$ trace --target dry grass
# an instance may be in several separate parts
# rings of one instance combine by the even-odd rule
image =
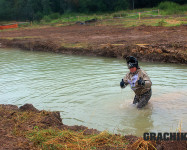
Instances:
[[[136,142],[132,144],[131,149],[140,150],[156,150],[155,145],[156,147],[156,141],[146,141],[142,138],[139,138]]]
[[[84,48],[88,47],[88,44],[84,43],[78,43],[74,44],[68,43],[62,43],[61,46],[68,48]]]
[[[99,133],[101,134],[95,135],[86,135],[82,134],[84,133],[83,131],[81,132],[68,130],[48,129],[37,130],[39,129],[31,131],[28,133],[28,137],[32,142],[33,140],[34,144],[40,148],[45,149],[92,149],[98,149],[98,148],[102,149],[107,147],[114,148],[123,148],[125,149],[128,143],[127,142],[122,136],[118,135],[114,135],[110,134],[106,131]]]
[[[0,106],[0,128],[5,134],[1,136],[6,140],[6,138],[12,139],[10,143],[14,142],[14,144],[20,147],[28,146],[29,148],[36,149],[50,150],[73,149],[116,149],[139,150],[156,150],[157,145],[156,141],[145,141],[141,136],[141,138],[117,135],[118,134],[110,134],[109,132],[105,131],[98,134],[91,134],[87,135],[85,134],[87,129],[83,130],[75,131],[60,128],[56,126],[56,121],[54,124],[54,120],[51,120],[51,127],[49,127],[48,120],[53,119],[49,117],[53,117],[56,118],[52,112],[44,111],[37,112],[27,111],[21,112],[23,111],[9,110],[4,110],[2,106]],[[182,122],[179,123],[177,130],[178,132],[182,132]],[[43,124],[46,119],[47,123]],[[28,143],[32,143],[29,147]],[[138,140],[134,142],[137,138]]]
[[[37,112],[27,111],[22,112],[20,111],[11,111],[7,110],[7,111],[3,110],[0,106],[0,118],[3,120],[0,121],[1,125],[1,128],[4,128],[7,132],[9,131],[11,136],[16,137],[25,137],[34,144],[33,147],[39,149],[49,149],[54,150],[69,149],[95,149],[112,148],[114,149],[121,148],[125,149],[127,147],[128,143],[126,139],[123,137],[124,136],[111,134],[106,131],[102,132],[99,134],[84,135],[85,131],[78,131],[66,130],[68,129],[61,130],[58,128],[54,126],[48,128],[48,126],[42,123],[44,118],[49,117],[51,112],[43,111],[36,113]],[[1,117],[2,116],[4,116],[3,119]],[[25,142],[20,142],[23,143]]]

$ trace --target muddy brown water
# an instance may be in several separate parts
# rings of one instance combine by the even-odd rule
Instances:
[[[166,132],[176,131],[180,122],[182,122],[182,131],[187,131],[187,65],[181,65],[154,63],[146,63],[140,62],[140,66],[148,73],[153,83],[153,95],[148,105],[143,110],[137,110],[135,106],[131,104],[134,96],[134,94],[129,87],[122,90],[119,86],[119,83],[128,70],[124,61],[119,59],[111,58],[63,55],[41,52],[31,52],[13,49],[0,49],[0,104],[13,104],[20,106],[26,103],[31,103],[38,109],[43,109],[53,111],[60,111],[63,119],[63,123],[69,125],[82,125],[100,130],[100,131],[107,130],[113,133],[128,134],[132,134],[140,136],[145,132],[155,131],[158,132]]]

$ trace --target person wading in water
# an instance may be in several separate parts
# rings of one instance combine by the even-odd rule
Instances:
[[[132,56],[128,56],[126,59],[128,68],[130,71],[130,72],[126,74],[126,75],[122,81],[120,82],[120,86],[121,88],[125,88],[129,83],[131,87],[131,88],[135,93],[135,98],[134,96],[133,104],[134,104],[138,103],[137,108],[142,108],[147,104],[150,99],[152,94],[152,90],[151,89],[152,83],[149,77],[146,72],[141,69],[140,68],[138,64],[138,60],[134,57]]]

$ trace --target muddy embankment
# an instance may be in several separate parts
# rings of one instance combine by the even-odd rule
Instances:
[[[42,110],[41,111],[37,109],[31,104],[26,104],[18,108],[16,105],[5,105],[1,104],[0,107],[0,150],[8,149],[12,150],[13,149],[41,149],[40,144],[42,144],[35,141],[31,141],[28,137],[28,133],[32,132],[33,130],[38,132],[43,129],[47,129],[52,128],[58,130],[69,130],[77,132],[83,136],[98,135],[102,133],[94,129],[89,129],[84,126],[70,126],[62,124],[62,119],[59,112],[53,112]],[[122,149],[127,149],[129,150],[146,148],[146,144],[152,148],[153,150],[155,146],[159,150],[183,150],[187,148],[187,141],[150,141],[147,144],[141,137],[137,137],[132,135],[123,136],[115,134],[110,136],[119,137],[128,143]],[[116,147],[111,147],[107,144],[105,144],[106,138],[101,135],[101,139],[97,139],[95,144],[96,148],[100,144],[101,144],[99,149],[114,149]],[[38,135],[37,140],[42,142],[44,139]],[[58,141],[56,137],[56,140],[57,141],[63,144],[67,143],[61,139],[61,141]],[[51,133],[47,133],[53,136],[55,136]],[[54,143],[52,141],[51,145]],[[49,144],[50,147],[50,143]]]
[[[23,50],[38,51],[51,52],[63,54],[83,55],[90,56],[101,56],[105,57],[122,58],[122,59],[127,57],[128,56],[133,56],[137,57],[139,61],[154,62],[174,63],[179,64],[187,64],[187,46],[182,43],[163,44],[157,45],[153,44],[145,45],[128,45],[106,44],[101,45],[103,46],[97,47],[93,47],[91,46],[87,48],[72,48],[60,46],[56,43],[52,41],[48,40],[47,41],[43,40],[26,39],[22,40],[18,39],[13,39],[15,40],[0,40],[0,41],[2,45],[1,47],[9,47],[23,49]]]
[[[60,112],[52,112],[46,111],[44,110],[40,111],[37,109],[31,104],[26,104],[18,108],[16,105],[7,105],[1,104],[0,107],[0,150],[8,149],[12,150],[13,149],[37,149],[37,146],[35,145],[27,138],[25,133],[37,127],[37,128],[44,129],[52,128],[56,129],[65,130],[80,131],[78,130],[84,131],[84,135],[91,134],[99,134],[100,132],[95,129],[88,129],[87,127],[83,126],[68,126],[63,124],[61,119]]]
[[[158,27],[146,26],[132,27],[126,28],[119,26],[90,26],[72,25],[74,26],[56,27],[52,27],[33,29],[23,29],[12,31],[6,31],[0,32],[0,39],[1,47],[8,47],[17,48],[25,50],[36,51],[43,51],[66,54],[82,55],[97,56],[112,57],[117,58],[126,58],[126,56],[132,55],[136,57],[141,61],[152,62],[161,62],[170,63],[187,64],[187,26],[169,27]]]

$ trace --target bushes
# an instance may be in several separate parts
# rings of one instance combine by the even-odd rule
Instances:
[[[60,14],[58,13],[53,13],[48,16],[52,19],[56,19],[60,18]]]
[[[178,4],[173,2],[165,1],[166,2],[161,2],[158,6],[158,8],[163,10],[176,9],[181,5]]]
[[[114,15],[113,13],[113,18],[122,17],[127,17],[129,15],[126,13],[115,13]]]
[[[52,14],[44,16],[42,20],[45,22],[52,22],[50,21],[55,20],[61,17],[62,16],[58,13],[52,13]]]
[[[164,11],[164,12],[161,13],[164,15],[179,14],[183,14],[187,9],[187,5],[180,5],[176,3],[167,1],[163,2],[161,2],[158,6],[158,8]]]

